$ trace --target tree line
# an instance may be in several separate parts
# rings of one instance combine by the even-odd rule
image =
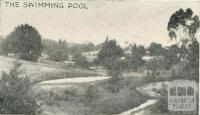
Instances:
[[[101,49],[100,50],[96,58],[92,64],[101,65],[108,69],[136,70],[140,67],[144,66],[146,64],[142,58],[147,55],[152,56],[161,56],[165,59],[159,64],[153,64],[157,66],[153,66],[150,62],[150,69],[155,70],[156,67],[158,68],[161,65],[166,69],[171,69],[175,65],[181,65],[182,70],[188,71],[192,74],[198,75],[198,64],[199,44],[195,35],[200,26],[199,17],[193,14],[193,10],[189,9],[184,10],[180,8],[178,11],[174,12],[171,16],[169,20],[168,25],[166,30],[168,31],[170,40],[177,40],[176,44],[167,47],[163,47],[161,44],[153,42],[150,46],[146,48],[142,45],[130,44],[130,46],[124,49],[119,46],[116,40],[107,38],[104,42],[96,46],[91,42],[84,44],[75,44],[69,43],[64,40],[55,41],[46,39],[41,40],[43,39],[37,29],[27,24],[23,24],[18,26],[4,39],[0,42],[1,46],[1,54],[7,55],[10,53],[14,53],[18,58],[30,61],[37,61],[43,52],[48,55],[48,60],[59,61],[64,61],[68,59],[71,54],[73,57],[73,61],[76,61],[79,65],[83,66],[88,67],[88,63],[86,58],[81,54],[84,52],[92,51]],[[119,68],[114,68],[115,61],[119,62],[120,64]],[[128,48],[132,54],[128,55],[125,53]],[[124,57],[123,62],[120,58]]]

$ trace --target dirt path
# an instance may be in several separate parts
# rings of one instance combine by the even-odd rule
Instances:
[[[136,88],[136,90],[140,92],[143,95],[148,96],[152,98],[155,98],[155,99],[150,99],[146,102],[137,107],[127,111],[120,114],[118,115],[145,115],[145,111],[150,107],[157,103],[159,101],[156,98],[157,98],[161,96],[161,95],[157,93],[152,89],[158,89],[162,88],[162,84],[166,84],[169,82],[154,82],[156,83],[152,83],[146,84],[140,87]]]
[[[136,88],[136,90],[137,90],[142,94],[146,96],[148,96],[152,98],[157,98],[161,96],[161,95],[155,92],[155,90],[160,90],[161,89],[163,84],[167,85],[169,82],[156,82],[152,83],[146,84],[140,87]]]
[[[158,102],[156,99],[152,99],[150,100],[149,100],[146,102],[137,107],[127,111],[120,114],[118,115],[132,115],[142,111],[146,108],[147,108],[152,105],[153,105]]]

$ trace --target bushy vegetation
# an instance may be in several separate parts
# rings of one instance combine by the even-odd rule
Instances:
[[[105,65],[108,58],[113,58],[111,57],[116,58],[122,57],[124,53],[122,48],[117,44],[116,40],[110,40],[107,38],[99,53],[98,54],[98,59],[99,63],[106,66],[107,65]]]
[[[144,66],[144,60],[141,58],[146,55],[146,51],[144,47],[145,46],[139,45],[134,44],[132,47],[131,51],[132,53],[130,57],[127,57],[127,59],[131,62],[128,62],[132,64],[132,65],[131,69],[136,70],[140,67],[143,66]]]
[[[182,52],[181,48],[180,48],[175,44],[170,46],[167,48],[169,49],[165,49],[164,58],[164,63],[163,64],[165,65],[163,65],[166,70],[170,70],[172,67],[172,66],[177,64],[179,60],[178,54],[180,54],[178,53],[182,54],[181,50]]]
[[[115,40],[110,40],[107,38],[99,53],[98,54],[98,58],[97,56],[98,63],[102,65],[106,68],[107,72],[110,76],[112,76],[113,83],[118,80],[121,75],[121,69],[122,71],[120,64],[121,63],[120,56],[121,58],[124,54],[123,49],[119,46]]]
[[[38,114],[39,110],[39,107],[36,100],[32,95],[30,92],[31,90],[31,85],[28,78],[24,76],[22,76],[22,71],[18,68],[20,68],[21,64],[17,62],[14,62],[14,66],[13,67],[8,74],[4,72],[0,81],[0,113],[3,114]]]
[[[149,55],[154,56],[159,56],[163,55],[164,49],[161,44],[153,42],[152,42],[149,47],[148,49],[149,53]]]
[[[69,48],[69,52],[71,55],[75,55],[79,53],[87,52],[94,51],[100,49],[99,47],[94,45],[93,43],[89,42],[88,43],[78,44],[71,44],[71,46]]]
[[[153,111],[157,113],[161,113],[159,114],[164,113],[165,113],[169,112],[168,107],[168,95],[167,86],[164,84],[162,84],[161,89],[157,90],[154,91],[162,96],[158,99],[158,104],[157,102],[155,108],[153,108],[154,110]]]
[[[2,45],[4,45],[4,37],[2,36],[0,36],[0,55],[5,55],[5,51],[6,53],[5,49],[2,48],[6,47]]]
[[[81,54],[76,54],[74,55],[72,60],[75,62],[76,62],[76,64],[82,67],[88,68],[89,67],[89,63],[86,58],[86,57]]]
[[[64,61],[68,59],[69,55],[75,55],[80,54],[84,52],[95,51],[93,50],[98,50],[99,48],[92,43],[91,42],[87,43],[80,44],[72,43],[68,43],[67,41],[63,40],[56,41],[48,39],[44,39],[42,40],[43,48],[43,52],[48,55],[50,60],[57,61]]]
[[[89,115],[96,115],[103,114],[107,115],[118,114],[125,111],[133,108],[136,107],[147,100],[147,97],[143,96],[139,92],[135,90],[135,88],[143,84],[141,78],[136,78],[134,79],[129,78],[125,79],[122,79],[118,80],[118,91],[114,92],[113,93],[113,88],[117,88],[108,82],[110,81],[105,81],[99,82],[94,85],[93,83],[89,84],[79,84],[74,86],[70,88],[65,89],[63,93],[55,93],[50,95],[51,99],[46,97],[44,100],[46,100],[46,105],[45,105],[48,109],[50,111],[54,114],[59,114],[61,110],[63,112],[66,114]]]
[[[68,49],[68,45],[66,41],[65,40],[61,41],[63,40],[59,40],[58,42],[50,40],[44,40],[42,41],[43,47],[43,52],[48,55],[50,60],[57,61],[64,61],[68,59],[68,51],[69,53]]]

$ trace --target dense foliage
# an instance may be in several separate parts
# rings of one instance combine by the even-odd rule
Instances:
[[[108,72],[108,74],[112,76],[113,79],[111,80],[116,81],[118,79],[121,74],[121,65],[120,67],[121,62],[120,57],[122,57],[124,54],[123,49],[119,46],[115,40],[108,40],[108,38],[107,38],[99,53],[98,54],[98,62],[105,67]]]
[[[99,48],[92,43],[90,42],[86,43],[80,44],[75,44],[71,43],[71,45],[69,47],[69,53],[72,55],[76,55],[74,54],[80,53],[92,51],[99,49]]]
[[[80,54],[76,54],[74,55],[72,60],[75,62],[76,62],[76,64],[82,67],[88,68],[89,67],[89,63],[86,58],[86,57]]]
[[[22,25],[18,26],[17,26],[13,32],[12,32],[7,36],[5,41],[3,45],[3,50],[4,48],[5,53],[14,53],[18,55],[20,59],[22,59],[32,61],[37,61],[37,60],[41,53],[42,49],[41,41],[41,37],[38,31],[33,27],[27,24]]]
[[[65,41],[59,40],[58,42],[50,40],[43,40],[42,45],[43,43],[43,50],[45,51],[42,51],[48,55],[50,60],[57,61],[64,61],[68,59],[68,45],[66,41],[64,40]]]
[[[98,59],[101,64],[106,65],[107,60],[111,58],[118,58],[124,55],[122,54],[124,53],[122,48],[118,45],[117,46],[117,42],[114,40],[108,40],[108,38],[107,38],[99,53],[98,54]]]
[[[169,33],[169,37],[173,40],[173,39],[177,39],[177,44],[178,44],[180,49],[180,53],[178,65],[181,69],[180,70],[183,75],[190,76],[190,78],[195,79],[198,81],[199,71],[199,42],[197,41],[196,34],[200,26],[200,21],[198,16],[193,14],[193,12],[191,9],[187,9],[184,11],[183,9],[179,9],[179,10],[172,14],[168,23],[168,25],[167,29]]]
[[[4,72],[2,75],[2,79],[0,81],[0,113],[3,114],[36,114],[38,111],[39,106],[37,104],[35,98],[31,95],[30,91],[31,89],[31,85],[28,78],[23,76],[22,75],[22,71],[20,70],[19,69],[21,65],[20,63],[16,62],[14,62],[14,66],[10,71],[8,74]]]
[[[148,49],[149,53],[149,55],[154,56],[159,56],[164,54],[164,50],[161,44],[153,42],[152,42],[149,47]]]
[[[193,11],[189,8],[184,11],[183,9],[180,9],[171,15],[170,20],[169,20],[167,29],[169,32],[169,36],[171,39],[175,39],[179,38],[180,39],[182,43],[187,44],[187,42],[195,40],[195,35],[200,26],[200,21],[198,16],[193,14]],[[180,32],[185,33],[181,35]]]

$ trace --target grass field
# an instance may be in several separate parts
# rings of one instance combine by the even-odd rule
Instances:
[[[18,60],[18,61],[22,63],[21,69],[25,71],[25,73],[24,74],[29,77],[32,83],[38,83],[42,81],[57,79],[67,78],[78,77],[82,77],[95,76],[99,75],[98,73],[88,70],[84,69],[69,67],[64,67],[59,65],[47,64],[36,62],[31,62],[20,60]],[[13,65],[13,62],[16,61],[16,59],[9,57],[0,56],[0,75],[2,71],[7,72],[8,72]]]

